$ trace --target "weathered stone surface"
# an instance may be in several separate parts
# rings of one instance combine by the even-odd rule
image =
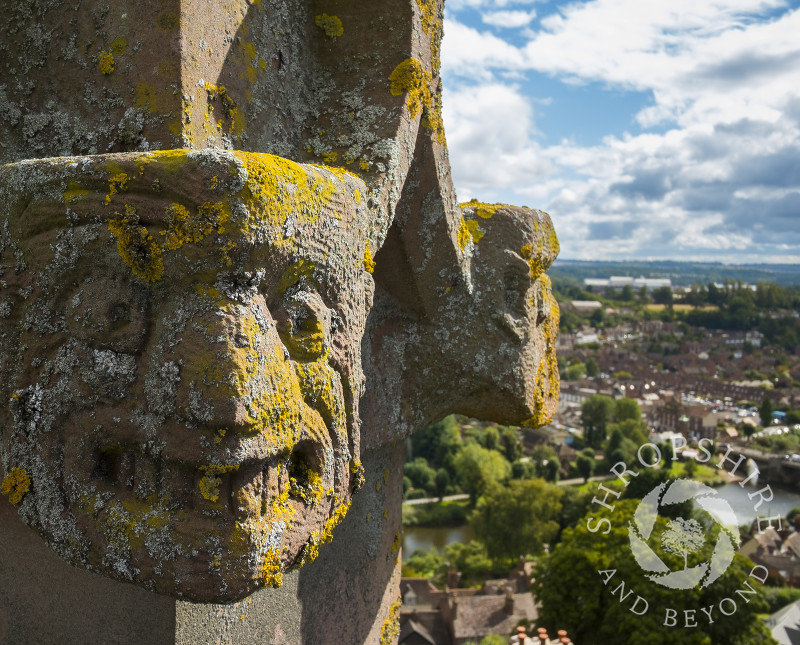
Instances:
[[[548,214],[527,208],[456,202],[442,124],[439,64],[443,0],[184,1],[24,2],[11,5],[0,18],[0,159],[9,163],[0,169],[0,483],[9,504],[66,562],[162,593],[207,604],[175,604],[175,642],[269,639],[274,642],[391,642],[396,608],[403,436],[452,411],[512,423],[543,424],[554,411],[558,387],[554,350],[558,314],[545,273],[559,249]],[[5,624],[36,641],[35,627],[11,612]],[[0,604],[24,601],[9,589],[0,566]],[[313,565],[290,571],[313,560],[338,523],[333,542]],[[0,563],[10,550],[0,525]],[[345,517],[366,471],[366,485]]]
[[[2,252],[5,266],[2,373],[4,407],[0,421],[4,471],[30,480],[30,489],[17,501],[22,519],[36,527],[64,558],[105,574],[197,600],[239,598],[261,584],[277,584],[285,567],[313,559],[347,509],[359,468],[359,397],[364,387],[359,348],[372,296],[372,281],[363,265],[371,215],[363,200],[364,184],[354,177],[258,154],[178,151],[30,161],[3,167],[0,188],[4,194]]]

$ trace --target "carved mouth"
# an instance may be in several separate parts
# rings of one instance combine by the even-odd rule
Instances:
[[[334,465],[331,452],[318,443],[303,440],[288,454],[277,455],[265,460],[249,459],[236,463],[221,463],[190,464],[185,462],[152,457],[139,448],[105,444],[95,450],[90,480],[100,492],[110,492],[124,504],[165,504],[176,510],[193,511],[210,518],[260,522],[281,519],[322,503],[333,494]]]

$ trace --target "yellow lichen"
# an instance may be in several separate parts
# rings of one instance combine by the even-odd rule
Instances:
[[[374,273],[375,265],[369,244],[368,243],[365,247],[363,260],[364,268],[368,273]]]
[[[490,219],[495,213],[495,212],[501,208],[510,206],[506,204],[491,204],[480,202],[476,199],[460,204],[461,208],[466,210],[471,214],[474,210],[474,214],[483,219]]]
[[[411,118],[415,117],[420,111],[423,106],[429,106],[431,99],[430,85],[432,79],[431,74],[424,69],[421,62],[414,58],[408,58],[395,67],[389,77],[391,95],[398,96],[408,92],[407,105]]]
[[[247,172],[247,183],[240,196],[244,201],[250,218],[245,223],[245,228],[266,223],[283,226],[289,218],[301,218],[302,223],[313,223],[334,199],[346,190],[343,180],[351,175],[342,169],[303,167],[289,160],[266,154],[236,151],[235,155],[242,163]],[[282,244],[294,245],[294,240],[288,238],[276,242]],[[341,213],[339,208],[336,213]]]
[[[525,259],[529,266],[530,277],[534,280],[540,277],[543,273],[545,269],[543,262],[543,249],[538,249],[534,250],[530,244],[525,244],[520,250],[520,255]]]
[[[438,11],[438,4],[436,0],[416,0],[421,13],[421,22],[424,33],[430,37],[431,59],[433,75],[438,75],[440,66],[440,57],[441,43],[443,32],[442,19]]]
[[[105,198],[105,202],[108,206],[111,200],[111,197],[119,192],[127,189],[128,175],[123,172],[119,172],[110,177],[109,182],[109,192]]]
[[[469,243],[472,239],[472,235],[468,227],[466,222],[462,216],[460,223],[459,228],[457,232],[457,243],[460,249],[464,251]]]
[[[110,48],[112,53],[119,56],[123,55],[126,50],[127,45],[126,40],[122,38],[118,38],[113,41]]]
[[[352,460],[349,464],[349,468],[351,475],[351,484],[354,490],[360,489],[365,483],[365,469],[359,460]]]
[[[315,16],[315,25],[320,28],[323,29],[327,37],[332,38],[343,36],[343,26],[340,18],[323,13],[319,15]]]
[[[134,105],[138,108],[147,109],[150,114],[161,112],[168,102],[164,94],[152,85],[142,81],[137,84],[134,89]]]
[[[276,588],[282,586],[282,577],[280,556],[277,549],[268,549],[266,552],[259,577],[263,584]]]
[[[81,188],[80,184],[73,181],[68,186],[66,190],[62,193],[65,205],[73,204],[82,201],[86,196],[92,192],[91,190]]]
[[[204,237],[214,232],[220,233],[224,232],[223,224],[231,217],[230,207],[220,202],[216,203],[207,202],[201,206],[196,214],[191,214],[187,208],[177,202],[165,207],[167,230],[161,232],[161,236],[165,236],[164,245],[164,250],[175,250],[187,243],[197,244],[202,241]]]
[[[329,152],[321,154],[325,163],[335,163],[338,158],[338,154],[334,151]]]
[[[222,482],[221,478],[216,475],[238,470],[239,465],[202,465],[199,469],[205,473],[201,478],[198,484],[202,497],[212,502],[217,502],[219,498],[219,488]]]
[[[134,208],[126,205],[126,213],[110,219],[108,223],[108,229],[117,241],[117,249],[124,262],[138,278],[151,282],[160,280],[164,270],[162,251],[146,228],[139,225],[139,220]]]
[[[333,514],[329,517],[321,531],[317,530],[312,530],[309,537],[304,546],[299,563],[302,566],[315,560],[319,554],[319,547],[323,544],[330,543],[332,539],[332,532],[335,527],[340,524],[346,515],[350,507],[350,502],[339,504]]]
[[[392,645],[400,631],[399,617],[401,604],[401,600],[397,599],[391,606],[388,614],[382,625],[381,634],[380,645]]]
[[[466,226],[468,229],[472,239],[473,243],[477,244],[484,235],[484,234],[479,228],[478,222],[473,220],[465,220]]]
[[[210,83],[205,83],[205,88],[208,100],[207,111],[205,117],[207,122],[210,122],[211,117],[214,112],[214,102],[216,101],[220,108],[224,118],[218,120],[216,126],[218,130],[222,131],[222,126],[225,120],[229,121],[228,133],[236,135],[241,135],[245,129],[245,122],[244,117],[238,108],[236,103],[230,95],[226,87],[222,85],[214,85]]]
[[[30,491],[31,485],[31,480],[25,469],[17,467],[13,467],[0,485],[0,493],[7,496],[12,505],[20,503],[25,495]]]
[[[115,61],[113,55],[110,51],[102,51],[99,56],[98,66],[101,72],[105,75],[109,75],[114,72],[115,66]]]

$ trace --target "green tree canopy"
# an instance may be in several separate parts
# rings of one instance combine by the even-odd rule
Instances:
[[[615,404],[614,417],[615,421],[632,420],[637,421],[641,421],[642,415],[638,402],[634,399],[625,397],[615,400]]]
[[[587,444],[598,449],[606,438],[608,425],[612,422],[615,410],[615,403],[613,399],[607,396],[595,394],[591,396],[583,402],[581,410],[581,420],[584,430],[584,438]]]
[[[583,454],[577,456],[576,465],[578,471],[581,477],[583,477],[585,482],[588,482],[589,478],[593,475],[595,467],[595,460]]]
[[[561,541],[547,558],[541,561],[536,572],[536,596],[541,606],[539,622],[550,630],[566,629],[575,642],[587,645],[621,642],[654,645],[708,645],[713,642],[740,645],[770,642],[769,632],[756,616],[767,608],[767,602],[758,594],[750,595],[746,603],[737,593],[746,579],[757,591],[762,585],[748,576],[753,566],[749,560],[737,554],[724,574],[705,589],[672,590],[649,580],[632,555],[627,526],[633,519],[639,500],[615,501],[613,511],[595,507],[586,515],[597,521],[604,517],[610,524],[610,531],[604,523],[597,532],[590,532],[585,520],[564,531]],[[657,556],[673,570],[684,568],[684,552],[675,555],[660,547],[657,542],[651,546]],[[710,534],[703,547],[688,555],[690,564],[709,560],[717,537]],[[684,625],[686,610],[696,621],[696,628],[665,628],[666,608],[677,611],[678,625]],[[732,598],[738,607],[732,615],[724,616],[718,607],[724,598]],[[631,611],[638,594],[648,603],[648,610],[640,615]],[[653,532],[658,536],[668,530],[667,521],[659,517]],[[712,607],[713,624],[709,622],[699,608]],[[621,600],[631,589],[633,593]],[[645,606],[640,602],[639,611]]]
[[[433,467],[438,468],[445,465],[447,458],[453,455],[461,449],[462,443],[458,424],[453,414],[440,421],[422,429],[411,436],[412,452],[413,457],[425,457]]]
[[[765,396],[759,408],[759,414],[761,422],[763,427],[769,426],[772,422],[772,418],[773,408],[771,400]]]
[[[546,544],[550,543],[558,533],[562,491],[559,487],[539,479],[527,480],[512,480],[506,488],[496,485],[489,487],[469,519],[478,539],[484,543],[488,554],[495,562],[512,566],[520,555],[541,553]]]
[[[413,461],[404,463],[404,476],[409,478],[414,487],[425,490],[427,492],[432,493],[436,490],[435,483],[436,471],[429,465],[427,460],[423,457],[416,457]]]
[[[470,495],[471,501],[474,505],[478,498],[491,484],[505,481],[510,475],[511,467],[507,460],[497,451],[484,448],[473,441],[469,441],[459,453],[453,458],[453,466],[462,489]]]

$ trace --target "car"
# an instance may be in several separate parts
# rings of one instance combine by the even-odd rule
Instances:
[[[792,454],[791,457],[791,461],[796,463],[800,462],[800,454]]]

